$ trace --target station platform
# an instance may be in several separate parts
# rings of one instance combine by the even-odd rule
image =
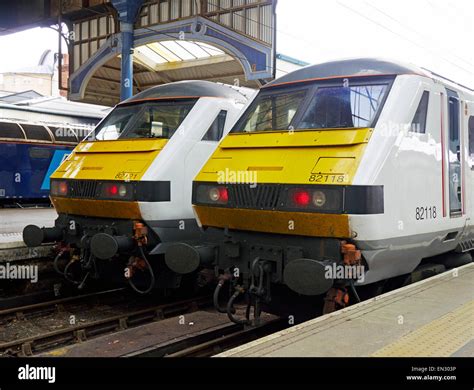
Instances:
[[[217,355],[215,357],[474,357],[474,262],[461,267],[332,313],[276,333]]]
[[[24,227],[30,224],[34,224],[39,226],[52,227],[57,216],[56,209],[49,207],[43,208],[6,209],[0,209],[0,262],[5,261],[21,260],[46,256],[50,250],[50,246],[46,245],[36,248],[27,248],[22,239],[22,232]]]

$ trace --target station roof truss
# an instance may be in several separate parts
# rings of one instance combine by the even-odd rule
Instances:
[[[150,0],[143,3],[134,26],[134,63],[133,94],[139,93],[154,86],[182,80],[207,80],[253,88],[257,88],[275,77],[275,0]],[[69,15],[67,8],[63,12],[63,20],[68,20],[71,37],[70,43],[70,64],[69,97],[74,100],[97,104],[114,105],[120,101],[121,59],[121,42],[120,25],[116,10],[104,0],[101,8],[89,13],[75,11],[74,17],[67,19]]]

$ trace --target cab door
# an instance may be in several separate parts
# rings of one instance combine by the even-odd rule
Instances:
[[[465,168],[466,175],[465,176],[466,183],[465,184],[467,198],[465,200],[465,206],[466,214],[471,218],[469,219],[474,220],[474,102],[465,101],[465,127],[467,130],[467,142],[466,149],[468,158],[467,159],[467,165]]]

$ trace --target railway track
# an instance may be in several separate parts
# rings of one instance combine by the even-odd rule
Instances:
[[[172,330],[181,314],[188,313],[213,313],[210,296],[206,296],[169,302],[157,302],[154,296],[137,296],[125,288],[121,288],[83,295],[69,297],[18,307],[0,310],[0,356],[29,356],[45,353],[59,348],[89,341],[94,343],[98,336],[106,336],[117,337],[129,328],[134,328],[133,334],[126,336],[134,342],[135,333],[139,326],[160,321],[160,328],[155,328],[155,332],[164,336],[152,344],[148,344],[137,339],[137,349],[127,352],[117,351],[117,356],[171,357],[202,357],[211,356],[288,327],[287,319],[265,314],[259,326],[239,325],[222,320],[222,314],[219,318],[211,318],[202,331],[194,332],[189,327],[189,335],[185,332],[177,336]],[[80,356],[94,356],[90,352]],[[243,306],[239,309],[241,316],[244,311]],[[166,325],[166,319],[171,321]]]
[[[142,296],[138,302],[138,297],[131,298],[124,288],[97,293],[67,298],[4,310],[0,311],[0,356],[30,356],[53,348],[85,341],[90,338],[118,331],[153,321],[159,320],[210,305],[211,301],[210,297],[202,297],[158,304],[148,301],[144,301]]]
[[[288,322],[286,318],[269,319],[258,326],[248,327],[234,324],[234,328],[229,332],[221,332],[221,334],[214,334],[213,337],[206,341],[196,340],[189,340],[187,348],[179,348],[174,352],[169,352],[162,356],[167,357],[209,357],[229,349],[234,348],[288,327]]]

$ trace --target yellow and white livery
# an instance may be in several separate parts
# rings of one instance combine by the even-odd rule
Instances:
[[[249,98],[256,93],[252,90],[204,81],[187,81],[163,85],[146,90],[119,104],[73,152],[51,177],[51,200],[59,215],[54,228],[25,227],[24,240],[30,247],[46,242],[56,242],[60,244],[58,256],[70,259],[64,276],[82,285],[88,277],[99,277],[102,268],[111,264],[103,260],[114,259],[113,266],[122,277],[124,268],[130,271],[125,275],[140,277],[140,270],[146,271],[155,279],[152,268],[163,269],[154,261],[153,268],[147,258],[160,253],[160,245],[169,240],[196,238],[200,234],[193,215],[191,200],[192,179],[215,149],[221,139],[232,127]],[[167,278],[159,276],[148,285],[152,286]],[[164,287],[176,287],[180,283],[174,279]]]
[[[458,264],[472,259],[467,252],[473,248],[474,112],[473,91],[420,68],[377,59],[356,59],[324,63],[297,70],[265,86],[200,171],[194,182],[193,201],[196,215],[205,232],[199,243],[183,242],[171,246],[165,254],[167,266],[178,271],[184,262],[216,267],[221,274],[221,283],[230,279],[237,286],[236,293],[247,293],[257,301],[271,302],[273,287],[285,285],[298,294],[308,296],[326,294],[326,304],[344,305],[349,297],[347,291],[358,296],[354,286],[367,285],[412,272],[421,264],[441,261],[434,256],[450,252],[443,259]],[[211,254],[202,249],[206,246],[214,249]]]

